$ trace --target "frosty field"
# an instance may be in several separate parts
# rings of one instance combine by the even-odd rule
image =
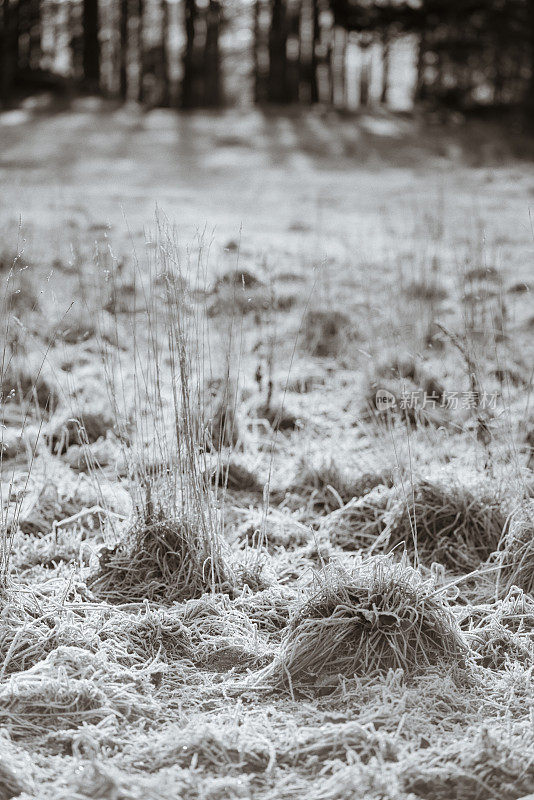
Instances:
[[[534,592],[533,227],[534,168],[504,136],[477,122],[453,130],[396,115],[238,112],[174,114],[79,100],[52,115],[31,107],[0,113],[0,273],[2,280],[2,403],[0,613],[0,798],[210,799],[520,800],[534,797],[533,676]]]

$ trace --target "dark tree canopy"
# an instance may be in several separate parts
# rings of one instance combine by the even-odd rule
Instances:
[[[35,88],[56,86],[102,93],[123,101],[134,99],[143,104],[186,108],[223,106],[228,101],[227,84],[237,76],[242,86],[233,89],[233,99],[239,103],[243,85],[250,83],[249,99],[255,103],[347,105],[348,83],[356,87],[359,104],[388,103],[390,82],[396,78],[392,60],[395,42],[409,37],[418,71],[412,94],[417,100],[467,111],[478,106],[519,108],[534,119],[534,0],[307,0],[157,0],[0,0],[0,100],[4,106]],[[43,58],[43,42],[50,46],[70,49],[69,73],[54,73],[55,54],[48,51]],[[246,44],[238,54],[231,36],[247,30]],[[354,47],[360,50],[358,74],[354,72]],[[378,51],[381,65],[378,80],[371,73],[376,67]],[[57,36],[59,23],[68,29]],[[61,64],[69,61],[62,52]]]

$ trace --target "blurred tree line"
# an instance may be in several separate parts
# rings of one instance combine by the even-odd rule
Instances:
[[[413,56],[411,93],[415,102],[464,110],[480,107],[518,108],[534,119],[534,0],[291,0],[0,0],[0,100],[4,107],[38,88],[98,92],[105,96],[141,102],[151,106],[218,107],[246,96],[256,104],[323,104],[346,108],[350,89],[357,105],[365,106],[372,102],[386,104],[400,69],[391,60],[399,41],[409,42]]]

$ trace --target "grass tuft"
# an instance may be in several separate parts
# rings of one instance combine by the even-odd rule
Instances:
[[[327,514],[355,498],[364,496],[376,487],[381,485],[392,486],[392,476],[387,472],[364,473],[356,478],[352,478],[332,461],[313,466],[304,457],[299,463],[289,491],[306,497],[313,512]]]
[[[517,509],[510,519],[499,553],[499,560],[500,568],[498,578],[498,593],[506,596],[515,586],[529,594],[533,594],[534,590],[534,503],[530,502]]]
[[[87,583],[95,595],[112,603],[152,600],[168,603],[199,597],[206,591],[232,591],[234,580],[233,572],[220,550],[219,543],[204,530],[201,521],[186,517],[148,521],[134,525],[123,542],[112,548],[103,548],[100,557],[99,569]]]
[[[327,357],[335,358],[343,354],[349,343],[355,335],[355,330],[349,316],[345,313],[339,310],[309,309],[304,316],[303,325],[302,341],[304,349],[313,356],[323,358]]]
[[[341,508],[331,512],[322,522],[319,531],[326,534],[332,544],[349,551],[363,549],[372,546],[385,527],[385,516],[387,511],[395,501],[396,494],[383,485],[378,485],[362,496],[354,498]]]
[[[269,677],[278,685],[287,687],[328,683],[340,676],[366,676],[401,669],[409,676],[441,664],[450,668],[464,664],[466,646],[461,633],[445,600],[436,595],[432,584],[423,582],[421,575],[404,563],[396,564],[389,558],[378,557],[356,567],[351,574],[335,567],[322,578],[322,588],[299,608],[291,621],[278,658],[270,668]]]
[[[420,561],[429,564],[436,561],[453,570],[468,571],[478,567],[497,549],[506,520],[502,497],[493,485],[482,483],[471,489],[452,482],[446,484],[424,480],[415,484],[406,499],[400,498],[388,513],[387,526],[388,546],[392,548],[404,543],[410,552],[416,548]]]

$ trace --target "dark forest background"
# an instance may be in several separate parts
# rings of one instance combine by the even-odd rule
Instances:
[[[534,0],[327,0],[27,0],[0,0],[0,100],[4,108],[17,103],[22,97],[43,89],[65,95],[88,92],[123,101],[136,101],[150,107],[215,108],[245,103],[287,105],[320,103],[340,109],[381,105],[406,109],[415,104],[444,107],[465,112],[480,109],[517,109],[529,120],[534,116]]]

